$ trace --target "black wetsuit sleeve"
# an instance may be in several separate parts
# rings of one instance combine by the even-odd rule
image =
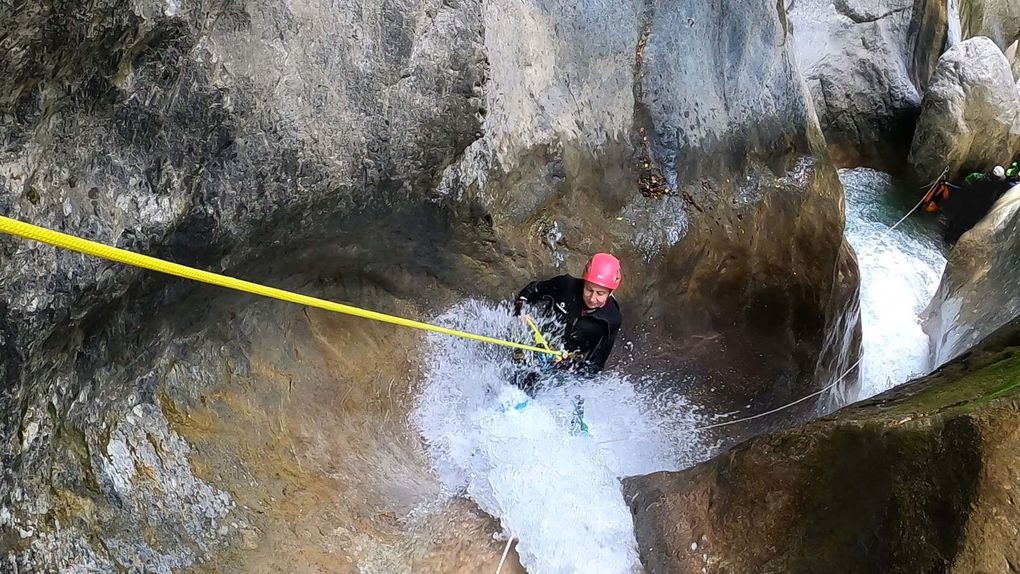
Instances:
[[[619,325],[611,327],[607,327],[607,333],[588,354],[581,366],[582,370],[592,374],[603,370],[606,362],[611,353],[615,343],[615,339],[619,331]]]
[[[533,281],[523,288],[518,295],[518,301],[523,300],[532,304],[544,301],[555,300],[562,290],[564,281],[564,276],[560,276],[542,281]],[[515,315],[519,315],[520,311],[520,305],[515,305]]]
[[[535,302],[546,296],[555,296],[558,291],[558,277],[542,281],[534,281],[530,283],[522,289],[518,296],[519,299],[524,299],[529,302]]]

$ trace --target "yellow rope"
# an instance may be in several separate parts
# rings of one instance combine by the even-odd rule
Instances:
[[[531,329],[533,333],[536,344],[547,351],[552,351],[544,336],[533,319],[529,316],[525,316],[525,321]]]
[[[218,274],[200,270],[148,256],[139,254],[0,216],[0,232],[124,264],[159,272],[239,291],[339,313],[351,315],[397,325],[469,339],[487,343],[553,355],[560,355],[557,351],[552,350],[546,345],[542,348],[447,328],[354,307],[241,280]]]

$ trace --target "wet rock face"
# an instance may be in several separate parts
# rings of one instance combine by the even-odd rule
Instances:
[[[950,254],[939,288],[927,310],[924,326],[931,340],[932,364],[942,364],[960,355],[997,328],[1020,315],[1020,255],[1016,246],[1020,231],[1020,187],[1015,187],[1000,198],[985,217],[959,240]]]
[[[798,64],[808,86],[834,162],[839,166],[867,166],[895,172],[903,167],[924,91],[946,41],[948,25],[947,2],[903,0],[883,1],[842,0],[835,2],[816,0],[787,1],[794,48]]]
[[[224,520],[235,506],[232,497],[195,476],[190,459],[192,454],[190,445],[170,428],[162,412],[155,404],[139,403],[111,431],[104,451],[89,450],[87,444],[100,442],[98,434],[87,433],[76,446],[79,450],[70,455],[86,458],[81,461],[62,461],[60,478],[54,482],[55,494],[31,500],[37,514],[52,512],[66,521],[64,529],[52,530],[41,524],[39,533],[19,529],[19,535],[31,541],[21,565],[32,568],[34,564],[57,564],[66,570],[96,568],[102,571],[114,571],[119,566],[128,569],[170,571],[187,567],[225,545],[218,535],[229,531],[229,521]],[[97,506],[92,498],[64,489],[78,481],[77,486],[84,486],[92,480],[104,497],[118,505],[121,511],[114,514]],[[81,525],[91,519],[103,523],[102,550],[82,541]],[[22,437],[24,450],[32,445],[36,438],[31,432]],[[32,420],[27,427],[33,429],[38,420]],[[16,490],[11,497],[17,501],[19,494]]]
[[[70,229],[95,240],[224,268],[265,243],[329,237],[330,218],[349,213],[355,203],[428,182],[476,136],[485,70],[479,9],[469,3],[414,3],[385,2],[348,9],[302,2],[280,12],[272,3],[222,2],[204,12],[175,3],[92,2],[88,13],[54,4],[17,12],[4,20],[21,47],[6,64],[2,94],[14,113],[3,116],[4,145],[0,175],[4,213],[41,224]],[[24,271],[3,286],[18,294],[5,308],[10,320],[38,339],[50,326],[68,318],[71,305],[79,312],[119,295],[138,275],[122,268],[107,271],[97,262],[27,244],[4,242],[6,262]]]
[[[44,409],[30,405],[23,433],[13,451],[16,466],[5,466],[5,535],[2,569],[116,572],[125,569],[187,569],[210,561],[225,572],[348,570],[373,567],[390,572],[409,572],[410,564],[461,563],[466,571],[493,570],[502,552],[492,521],[467,504],[443,503],[415,435],[407,433],[403,414],[411,402],[413,364],[395,350],[417,346],[417,336],[347,317],[214,292],[198,292],[164,304],[165,312],[133,327],[134,337],[123,336],[124,322],[116,321],[82,343],[74,357],[24,373],[30,381],[57,373],[61,384],[43,390]],[[354,291],[380,308],[408,315],[414,310],[373,285],[360,286],[352,271],[341,284],[323,285],[324,296],[340,299]],[[129,303],[117,316],[130,317],[153,300]],[[287,273],[295,285],[314,283],[316,278]],[[429,507],[433,512],[414,515],[412,509]]]
[[[16,48],[3,63],[0,97],[11,113],[0,118],[0,213],[172,260],[403,315],[425,317],[464,295],[507,297],[532,276],[577,269],[595,248],[618,251],[626,265],[625,310],[638,338],[680,341],[678,354],[713,369],[733,358],[761,377],[742,391],[762,400],[804,394],[853,358],[855,264],[842,241],[841,191],[787,46],[788,24],[775,2],[748,0],[715,7],[702,3],[572,2],[383,1],[363,3],[228,1],[205,5],[107,0],[74,7],[45,3],[6,14],[4,27]],[[0,424],[7,439],[0,450],[0,518],[7,561],[21,568],[186,568],[211,560],[247,572],[256,564],[361,567],[403,573],[424,556],[445,571],[491,569],[503,548],[492,540],[493,525],[475,511],[451,505],[432,518],[404,517],[438,495],[420,448],[402,425],[412,396],[418,333],[399,333],[275,306],[8,238],[0,238],[0,376]],[[740,353],[747,347],[780,359],[773,364]]]
[[[623,481],[633,514],[643,563],[649,572],[823,572],[827,571],[954,572],[998,571],[1020,560],[1013,527],[1020,519],[1009,485],[1017,484],[1020,440],[1015,423],[1020,363],[1020,323],[1014,321],[985,341],[979,349],[924,378],[796,429],[754,439],[713,460],[680,473],[658,473]]]
[[[854,349],[856,264],[841,237],[831,232],[844,226],[836,174],[825,158],[824,143],[806,91],[792,59],[787,18],[770,3],[750,0],[725,7],[749,16],[754,25],[725,17],[721,7],[700,3],[678,11],[665,4],[656,4],[639,54],[638,121],[649,126],[647,149],[656,170],[645,179],[662,176],[684,201],[685,238],[667,252],[644,295],[661,322],[661,338],[680,342],[666,353],[695,357],[699,370],[728,371],[726,378],[743,378],[745,383],[730,396],[738,408],[752,402],[762,405],[800,396],[847,365],[837,358],[840,349]],[[848,330],[838,326],[843,317],[851,317]],[[752,381],[759,374],[773,383]],[[707,34],[706,27],[717,25],[720,29]],[[800,379],[792,373],[812,374]]]
[[[305,270],[334,286],[333,297],[386,306],[394,297],[371,295],[369,288],[407,293],[428,284],[430,276],[456,273],[460,248],[443,249],[456,216],[433,205],[414,209],[398,199],[430,181],[477,136],[485,70],[479,8],[471,4],[404,5],[391,2],[353,6],[224,2],[198,8],[176,3],[93,2],[86,6],[42,5],[3,8],[5,33],[18,46],[5,61],[0,97],[14,113],[3,115],[0,184],[1,213],[133,250],[283,286]],[[187,447],[203,441],[188,419],[163,416],[167,408],[190,414],[212,392],[238,379],[223,363],[246,365],[245,342],[215,334],[216,309],[195,315],[179,303],[194,287],[27,242],[0,239],[0,351],[0,424],[2,570],[179,569],[201,563],[228,547],[252,549],[275,537],[279,526],[297,521],[281,503],[283,486],[259,487],[315,454],[264,458],[258,449],[231,443],[231,432],[254,427],[270,436],[280,417],[240,418],[240,400],[207,417],[222,424],[201,452]],[[365,539],[387,540],[348,560],[365,563],[399,543],[398,526],[371,527],[370,516],[361,530]],[[251,397],[272,397],[264,372],[251,385]],[[241,307],[232,323],[273,323]],[[255,509],[248,492],[261,492],[272,507]],[[174,315],[190,317],[190,323],[148,327]],[[400,420],[383,410],[364,415],[365,420]],[[279,551],[282,560],[303,552],[300,542]],[[460,518],[483,532],[492,525],[470,516]],[[322,495],[307,507],[333,512]],[[287,270],[272,271],[269,261],[291,261]],[[411,474],[425,474],[428,468],[420,457]],[[352,548],[360,542],[341,537],[335,544]],[[477,553],[486,561],[487,533]]]
[[[1000,50],[989,39],[980,37],[967,40],[951,48],[941,57],[925,97],[909,157],[910,166],[919,181],[934,181],[946,166],[951,179],[968,170],[990,170],[993,166],[1007,163],[1020,148],[1020,130],[1017,123],[1020,112],[1020,97],[1008,63]]]

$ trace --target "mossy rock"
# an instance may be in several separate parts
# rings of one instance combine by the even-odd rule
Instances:
[[[1020,546],[1015,535],[1020,519],[1013,492],[1020,480],[1020,425],[1017,418],[1020,389],[1020,320],[1015,320],[986,339],[980,346],[930,375],[800,427],[752,439],[706,463],[678,473],[660,473],[626,480],[624,485],[634,516],[642,560],[649,572],[836,572],[1006,572],[1020,564]]]

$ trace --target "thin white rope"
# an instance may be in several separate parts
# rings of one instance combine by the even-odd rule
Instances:
[[[500,573],[507,558],[511,545],[515,538],[515,536],[511,535],[507,542],[497,569],[495,574],[500,574]]]

